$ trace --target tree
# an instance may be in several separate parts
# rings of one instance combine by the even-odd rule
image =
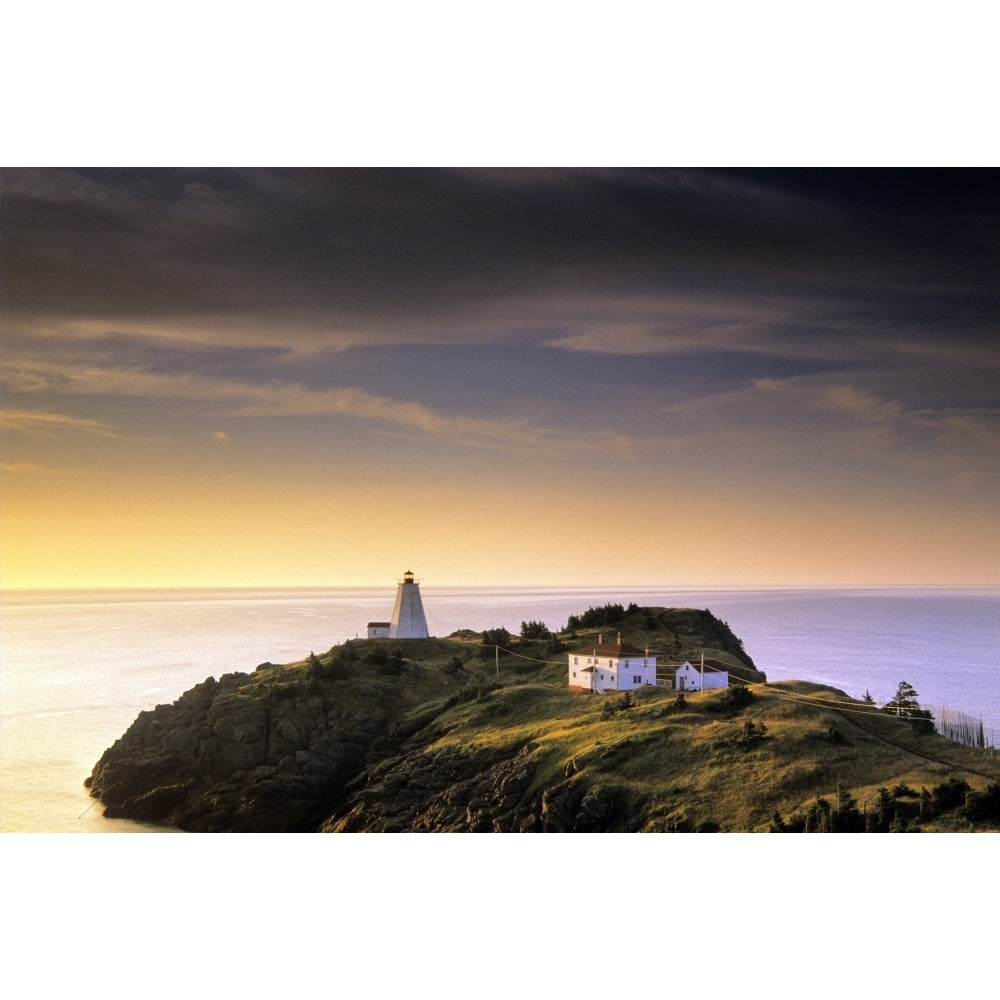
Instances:
[[[511,639],[511,635],[506,628],[501,627],[490,630],[486,630],[481,633],[483,646],[495,646],[506,647],[510,645]]]
[[[883,706],[883,710],[909,720],[916,731],[921,734],[926,734],[934,731],[933,714],[928,710],[921,709],[917,700],[918,692],[907,681],[901,681],[898,686],[896,694],[893,698]]]
[[[493,647],[499,647],[499,655],[505,655],[511,643],[511,635],[507,629],[502,627],[490,630],[486,630],[481,633],[482,645],[480,656],[483,660],[494,655]]]
[[[825,798],[817,797],[816,802],[810,805],[806,813],[803,832],[812,833],[832,832],[831,823],[831,809],[830,804]]]
[[[876,792],[876,798],[875,807],[878,830],[882,832],[887,831],[894,815],[894,807],[895,803],[892,795],[886,787],[880,786]]]
[[[865,821],[858,807],[856,799],[838,777],[837,790],[837,805],[836,812],[832,819],[832,828],[834,832],[863,832],[865,828]]]
[[[619,603],[609,603],[599,607],[589,607],[587,611],[578,616],[570,616],[566,628],[573,630],[580,628],[591,628],[616,624],[625,618],[625,608]]]
[[[522,621],[520,635],[523,640],[540,639],[550,639],[552,634],[544,622],[532,620],[530,621]]]
[[[884,710],[900,717],[911,717],[912,713],[919,708],[918,693],[906,680],[899,682],[895,696],[883,706]]]

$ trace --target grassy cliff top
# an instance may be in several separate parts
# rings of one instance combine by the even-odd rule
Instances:
[[[733,831],[842,828],[846,817],[863,828],[943,830],[996,829],[1000,820],[1000,754],[961,746],[831,688],[799,680],[768,684],[727,625],[703,610],[654,608],[593,609],[556,636],[527,622],[532,638],[513,637],[504,630],[421,640],[357,639],[286,665],[263,664],[252,674],[235,673],[209,680],[139,718],[95,766],[90,787],[115,813],[193,829]],[[625,694],[589,695],[567,689],[567,652],[603,637],[615,642],[618,633],[631,645],[651,648],[661,677],[684,660],[714,664],[732,674],[729,689],[681,693],[660,685]]]

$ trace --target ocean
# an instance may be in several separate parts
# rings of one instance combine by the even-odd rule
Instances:
[[[0,830],[7,832],[156,832],[157,828],[105,818],[82,784],[101,754],[125,731],[140,711],[170,701],[207,677],[234,671],[252,672],[261,662],[288,663],[365,633],[368,620],[388,620],[396,591],[386,588],[49,591],[4,591],[0,600]],[[902,679],[916,687],[921,705],[937,713],[942,706],[981,718],[995,746],[1000,740],[1000,589],[785,589],[753,590],[641,588],[441,588],[421,587],[430,633],[443,637],[460,628],[505,628],[517,635],[523,621],[542,620],[553,630],[564,626],[569,616],[608,602],[706,608],[728,623],[769,680],[800,679],[831,685],[858,699],[867,691],[880,703],[890,699]]]

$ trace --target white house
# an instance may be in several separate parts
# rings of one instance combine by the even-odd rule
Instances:
[[[594,693],[611,693],[634,690],[646,685],[656,686],[656,657],[650,655],[647,647],[643,650],[622,642],[620,633],[616,643],[605,642],[600,635],[597,642],[568,652],[568,685],[570,689]]]
[[[696,690],[727,688],[729,685],[728,672],[711,667],[701,671],[686,660],[675,672],[675,689],[680,690],[698,691]]]
[[[369,639],[385,638],[389,637],[391,623],[387,621],[372,621],[367,624],[367,633]]]

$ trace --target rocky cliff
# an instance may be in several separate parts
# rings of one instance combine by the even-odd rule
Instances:
[[[609,626],[631,644],[648,644],[667,663],[704,657],[743,679],[726,690],[680,693],[661,686],[605,696],[573,693],[566,686],[566,649],[589,644],[598,630],[512,641],[501,657],[468,632],[442,640],[356,640],[296,663],[210,678],[168,704],[143,713],[98,761],[87,783],[108,814],[198,831],[669,831],[816,829],[824,802],[851,803],[844,790],[854,788],[858,803],[886,802],[894,815],[864,819],[864,823],[939,829],[969,829],[979,806],[963,814],[935,814],[934,797],[939,789],[984,788],[986,798],[1000,796],[1000,763],[994,750],[978,751],[916,732],[907,722],[831,689],[803,682],[767,683],[728,627],[706,611],[639,608]]]
[[[847,698],[843,693],[798,681],[769,685],[728,627],[706,611],[643,608],[612,624],[630,643],[648,643],[666,661],[704,657],[752,685],[734,683],[729,690],[683,693],[652,686],[627,695],[590,696],[566,690],[566,649],[592,641],[589,632],[513,642],[496,664],[493,649],[465,632],[446,640],[357,640],[285,666],[262,664],[252,673],[233,673],[198,684],[173,703],[145,711],[97,763],[87,783],[108,814],[198,831],[675,831],[768,829],[776,815],[798,817],[846,783],[874,802],[885,788],[933,787],[950,774],[971,785],[1000,778],[996,751],[977,752],[915,731],[905,721]]]
[[[496,732],[495,714],[511,712],[512,693],[536,687],[535,705],[557,699],[556,713],[579,710],[587,697],[565,692],[565,644],[557,637],[535,644],[514,641],[515,650],[502,658],[501,683],[496,683],[493,652],[464,634],[451,640],[357,640],[289,665],[262,664],[252,673],[231,673],[204,681],[170,704],[145,711],[100,759],[85,784],[105,805],[105,815],[173,825],[190,831],[421,830],[552,830],[633,828],[641,817],[616,813],[614,798],[567,781],[575,764],[565,761],[558,780],[538,786],[534,741],[514,730],[498,744],[435,747],[457,705],[477,705],[482,731]],[[708,650],[718,662],[761,680],[737,638],[709,612],[646,608],[623,624],[631,641],[657,641],[672,654]],[[525,718],[536,718],[535,707],[527,704]],[[587,641],[588,635],[572,635],[566,641]]]

